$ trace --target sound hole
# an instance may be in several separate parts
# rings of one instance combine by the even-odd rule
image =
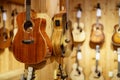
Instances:
[[[81,73],[80,71],[77,66],[76,70],[80,76]]]
[[[119,33],[120,32],[120,28],[118,28]]]
[[[101,73],[96,69],[95,71],[97,75],[96,77],[100,77],[101,75]]]
[[[118,73],[117,76],[118,77],[120,78],[120,73]]]
[[[4,40],[5,42],[8,38],[8,36],[6,32],[3,33]]]
[[[31,21],[26,21],[24,25],[24,28],[26,32],[31,32],[33,29],[33,25]]]

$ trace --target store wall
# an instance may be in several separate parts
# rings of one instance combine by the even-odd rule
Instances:
[[[90,73],[91,75],[91,70],[92,66],[95,66],[95,49],[90,47],[89,43],[90,39],[90,35],[92,26],[92,24],[96,22],[96,11],[94,7],[98,2],[101,4],[102,14],[100,21],[104,26],[104,28],[105,40],[103,45],[100,49],[100,58],[99,65],[102,67],[103,75],[105,79],[106,80],[111,80],[110,76],[109,78],[109,73],[114,71],[117,67],[117,57],[116,50],[114,50],[111,42],[111,38],[113,33],[114,27],[114,25],[118,23],[118,18],[119,20],[117,9],[116,11],[116,6],[120,1],[120,0],[68,0],[70,1],[69,8],[70,6],[69,13],[69,18],[72,22],[73,25],[76,20],[75,15],[76,13],[74,9],[74,7],[76,7],[78,3],[82,3],[81,4],[83,11],[82,15],[81,20],[85,25],[85,29],[86,37],[85,42],[81,45],[82,55],[82,60],[79,61],[81,67],[83,67],[83,71],[85,75],[86,80],[88,80]],[[21,63],[16,60],[15,59],[13,56],[12,51],[9,51],[7,47],[5,50],[5,51],[0,50],[0,73],[4,73],[18,69],[24,68],[24,64]],[[54,70],[58,68],[58,65],[55,60],[55,57],[51,57],[50,60],[49,58],[45,64],[43,63],[37,65],[33,65],[36,66],[38,68],[35,72],[36,78],[35,80],[41,80],[39,79],[46,80],[53,80],[54,76]],[[59,12],[59,9],[53,6],[55,4],[58,8],[59,2],[57,5],[57,0],[56,0],[56,4],[52,1],[54,0],[46,0],[44,4],[46,5],[43,5],[41,2],[42,6],[48,6],[43,10],[43,12],[47,12],[50,17],[51,19],[55,13]],[[64,59],[64,60],[66,67],[65,69],[68,74],[69,76],[72,70],[72,65],[75,61],[75,51],[73,51],[70,56]],[[10,14],[12,9],[11,6],[11,4],[6,5],[6,4],[0,2],[0,4],[4,5],[7,10],[8,15],[7,28],[11,29],[12,26],[10,26],[11,24],[11,18]],[[32,4],[33,9],[34,9],[39,12],[42,12],[41,8],[42,9],[46,7],[37,7],[39,6],[34,4],[37,4],[37,0],[36,1],[32,1],[33,6]],[[12,6],[13,6],[17,7],[18,11],[23,11],[24,9],[23,7],[12,4]],[[1,23],[0,23],[1,26],[3,24]],[[51,7],[47,7],[49,6],[51,6]]]

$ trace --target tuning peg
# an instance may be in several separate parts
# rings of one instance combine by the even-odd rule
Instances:
[[[81,4],[80,2],[75,8],[76,9],[82,11]]]

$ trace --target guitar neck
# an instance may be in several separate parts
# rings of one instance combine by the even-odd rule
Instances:
[[[26,21],[29,21],[30,20],[30,16],[31,4],[31,0],[26,0]]]
[[[98,71],[98,60],[96,60],[96,71]]]

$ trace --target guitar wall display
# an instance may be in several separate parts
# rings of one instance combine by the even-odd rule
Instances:
[[[73,41],[76,42],[84,42],[85,40],[85,36],[84,25],[81,21],[80,23],[80,19],[82,15],[82,11],[81,4],[78,4],[77,9],[77,15],[76,13],[77,23],[76,21],[73,25],[72,36],[73,34]]]
[[[26,0],[26,12],[22,12],[18,14],[16,20],[17,20],[18,28],[17,34],[16,34],[14,39],[13,42],[13,52],[14,56],[16,59],[17,60],[24,63],[29,64],[37,64],[41,62],[45,59],[47,46],[44,36],[42,33],[42,30],[46,30],[44,29],[45,27],[45,23],[44,19],[40,18],[36,18],[34,17],[36,14],[36,12],[31,11],[31,0]]]
[[[89,77],[89,80],[104,80],[104,78],[102,74],[102,69],[99,65],[98,62],[100,58],[100,52],[99,45],[96,45],[96,65],[92,68],[91,72],[92,70],[92,72]]]
[[[6,27],[7,13],[5,12],[7,12],[2,6],[0,10],[2,13],[3,25],[1,29],[0,27],[0,49],[3,49],[9,47],[11,42],[10,36],[10,32],[9,31]]]
[[[118,60],[118,69],[114,70],[114,72],[113,76],[111,80],[120,80],[120,48],[117,48]]]
[[[103,31],[104,26],[99,22],[99,18],[101,17],[101,10],[99,2],[97,5],[96,16],[97,19],[95,24],[92,25],[92,27],[90,37],[90,42],[97,44],[100,44],[104,42],[105,37]]]
[[[119,21],[119,23],[114,26],[114,32],[112,36],[112,41],[113,45],[118,46],[120,46],[120,4],[116,7],[118,7]]]
[[[79,44],[77,51],[76,52],[76,60],[74,64],[72,65],[72,69],[73,69],[70,75],[71,79],[74,80],[85,80],[84,75],[82,71],[83,71],[82,67],[80,67],[79,61],[82,57],[80,46]]]

